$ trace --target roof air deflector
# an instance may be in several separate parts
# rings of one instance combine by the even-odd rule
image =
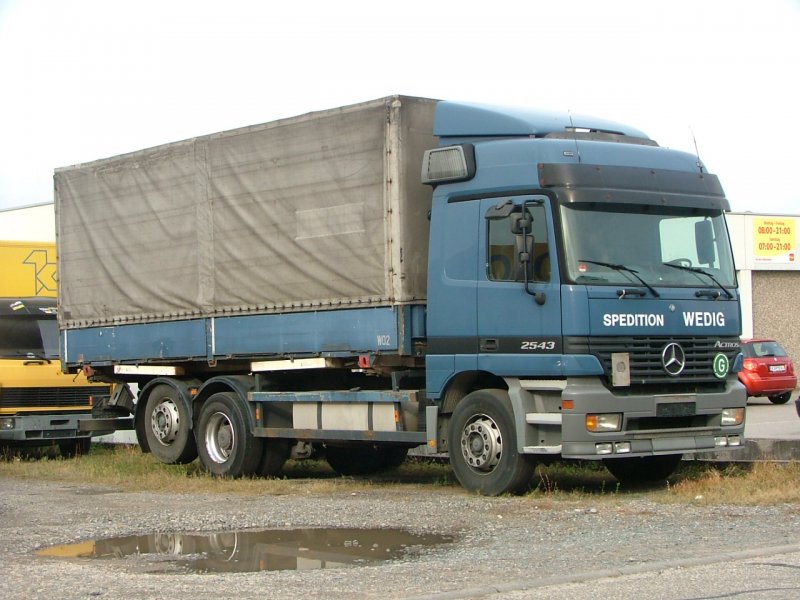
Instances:
[[[619,123],[599,118],[554,111],[537,111],[525,108],[501,107],[491,105],[442,101],[437,104],[433,133],[441,138],[456,137],[501,137],[510,136],[543,137],[552,133],[585,132],[600,132],[649,139],[645,133],[635,128]]]

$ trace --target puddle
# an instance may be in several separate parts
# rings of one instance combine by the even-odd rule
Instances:
[[[103,539],[50,547],[36,552],[38,556],[50,557],[130,560],[147,567],[148,572],[252,572],[256,571],[321,569],[351,565],[364,565],[411,556],[422,548],[452,543],[453,537],[433,535],[417,535],[401,529],[293,529],[289,530],[261,530],[231,531],[203,534],[164,533]]]

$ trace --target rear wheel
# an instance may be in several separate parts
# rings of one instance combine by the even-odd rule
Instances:
[[[535,470],[535,464],[517,451],[517,441],[511,405],[507,395],[503,390],[480,390],[467,395],[456,407],[451,417],[448,442],[450,462],[457,479],[468,490],[491,496],[507,493],[520,493],[529,487]]]
[[[397,468],[406,460],[408,453],[408,448],[399,446],[390,446],[385,448],[385,453],[384,466],[386,470],[389,470]]]
[[[150,452],[161,462],[167,464],[184,464],[192,462],[197,456],[197,448],[191,428],[191,416],[187,407],[175,389],[169,385],[163,384],[155,387],[149,395],[145,406],[144,425],[144,432]]]
[[[358,446],[327,446],[325,451],[327,461],[333,470],[342,475],[367,475],[398,467],[405,459],[408,450],[404,447],[377,445],[362,445]]]
[[[653,483],[666,480],[675,471],[682,459],[682,454],[671,455],[607,459],[603,461],[610,473],[622,483],[629,484],[636,484]]]
[[[201,410],[197,429],[198,451],[202,463],[206,470],[214,475],[235,478],[251,475],[257,472],[263,457],[263,441],[259,438],[254,437],[250,431],[245,406],[234,393],[222,392],[213,395],[206,401]]]
[[[264,439],[263,446],[262,456],[257,470],[257,474],[264,477],[274,477],[280,473],[290,453],[290,445],[288,439]]]
[[[790,400],[791,396],[791,392],[787,392],[777,395],[769,396],[770,402],[774,404],[786,404]]]

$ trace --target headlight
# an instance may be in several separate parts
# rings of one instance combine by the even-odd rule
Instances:
[[[729,408],[723,410],[721,414],[721,426],[737,426],[743,424],[745,413],[745,408]]]
[[[10,417],[4,417],[0,419],[0,430],[13,430],[15,427],[14,418]]]
[[[591,432],[612,432],[621,430],[622,418],[622,413],[604,413],[602,414],[587,414],[585,418],[586,429]]]

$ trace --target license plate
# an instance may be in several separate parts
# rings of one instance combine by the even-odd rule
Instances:
[[[785,365],[770,365],[769,367],[769,371],[772,372],[784,372],[786,368]]]
[[[660,403],[656,405],[656,415],[659,417],[673,417],[694,416],[696,413],[696,402],[672,402],[670,403]]]

